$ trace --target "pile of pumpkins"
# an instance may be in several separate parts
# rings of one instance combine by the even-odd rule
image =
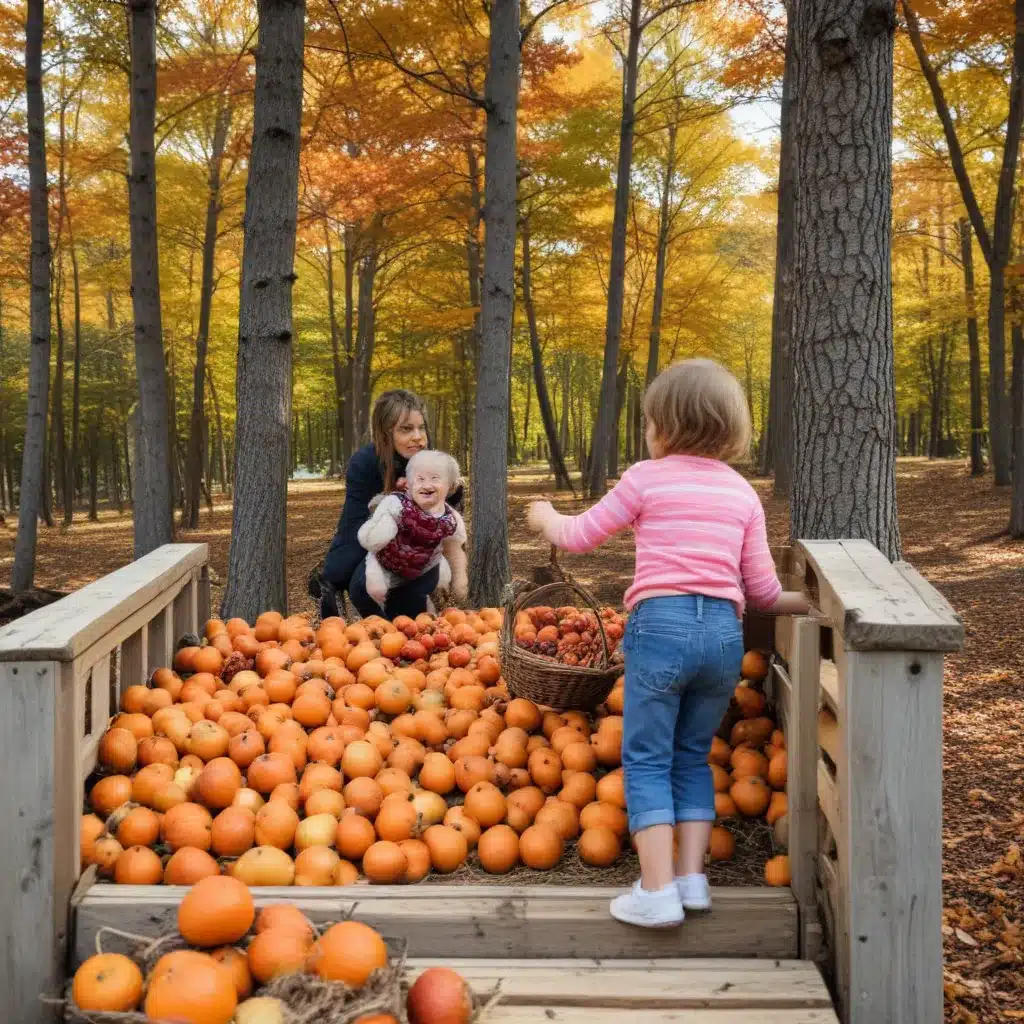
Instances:
[[[281,1024],[291,1019],[287,1002],[263,987],[287,975],[309,975],[317,983],[338,983],[339,994],[358,997],[377,972],[392,968],[385,939],[372,927],[355,920],[340,921],[318,932],[297,907],[286,903],[269,905],[257,913],[249,887],[227,876],[210,876],[188,889],[177,910],[177,934],[189,946],[162,955],[145,978],[137,962],[124,954],[100,952],[82,962],[72,980],[71,999],[75,1009],[89,1013],[143,1013],[147,1021],[192,1024]],[[443,966],[425,970],[409,988],[404,1007],[409,1024],[469,1024],[474,1009],[472,991],[463,976]],[[366,1024],[399,1024],[397,1016],[379,1011],[358,1019]]]
[[[264,613],[253,626],[240,619],[207,621],[204,640],[194,637],[176,652],[173,666],[155,670],[148,685],[130,685],[98,748],[99,773],[90,779],[80,833],[82,866],[96,865],[100,876],[118,883],[189,885],[224,872],[249,885],[347,885],[362,877],[375,884],[416,883],[431,873],[453,873],[471,857],[486,873],[503,874],[520,865],[539,871],[557,867],[570,843],[588,866],[610,867],[629,842],[621,758],[623,681],[619,680],[596,715],[554,711],[508,695],[497,656],[502,612],[449,609],[436,617],[366,619],[351,625],[333,617],[314,630],[305,617]],[[768,670],[763,654],[748,651],[731,710],[710,753],[719,822],[712,835],[711,858],[724,861],[734,856],[734,835],[720,823],[734,817],[761,818],[785,828],[786,741],[765,713],[765,698],[758,685]],[[769,882],[788,885],[788,873],[768,872]]]

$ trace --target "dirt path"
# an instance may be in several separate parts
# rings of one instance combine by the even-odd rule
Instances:
[[[1024,545],[1011,542],[1005,533],[1009,496],[994,491],[989,480],[970,480],[961,464],[902,459],[898,466],[898,498],[905,556],[942,592],[964,618],[967,639],[963,651],[946,660],[944,725],[946,1018],[961,1022],[1024,1019],[1024,783]],[[63,590],[75,589],[132,559],[131,517],[106,510],[96,524],[76,519],[72,528],[40,531],[38,585]],[[335,482],[294,483],[289,492],[289,598],[293,611],[310,608],[305,582],[310,568],[322,557],[336,524],[344,492]],[[633,567],[630,540],[626,536],[612,541],[596,556],[564,558],[564,566],[603,603],[619,603]],[[526,502],[546,493],[546,475],[521,469],[510,482],[510,532],[514,573],[524,575],[547,558],[546,548],[525,530]],[[217,602],[226,570],[231,520],[231,506],[221,501],[212,513],[204,512],[202,530],[180,532],[179,540],[209,543]],[[768,482],[755,481],[766,505],[771,542],[784,543],[789,532],[786,504],[772,498]],[[0,526],[0,586],[8,581],[15,531]],[[563,511],[582,510],[584,502],[558,501]]]

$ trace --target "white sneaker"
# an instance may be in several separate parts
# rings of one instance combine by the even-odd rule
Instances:
[[[691,874],[684,876],[676,876],[675,882],[682,906],[685,910],[696,911],[706,911],[711,909],[711,897],[709,883],[705,874]]]
[[[649,891],[642,888],[641,882],[637,881],[629,892],[619,896],[611,901],[610,910],[612,917],[621,922],[648,928],[670,928],[678,926],[683,922],[685,916],[678,889],[674,883],[655,891]]]

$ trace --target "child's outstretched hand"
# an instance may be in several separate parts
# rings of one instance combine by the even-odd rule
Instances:
[[[527,521],[530,528],[539,533],[544,533],[556,513],[551,503],[547,501],[538,501],[530,504],[527,515]]]

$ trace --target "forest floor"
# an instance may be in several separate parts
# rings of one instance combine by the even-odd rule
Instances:
[[[1006,533],[1009,494],[993,490],[990,479],[971,480],[961,463],[908,459],[897,463],[898,495],[904,554],[963,616],[967,638],[962,652],[946,658],[944,738],[944,920],[947,1020],[961,1023],[1024,1019],[1024,687],[1024,545],[1010,541]],[[36,584],[63,591],[73,590],[126,563],[132,556],[131,516],[106,509],[95,524],[77,516],[72,527],[40,530]],[[290,487],[288,535],[289,597],[292,611],[310,610],[306,576],[326,550],[340,511],[344,488],[334,480],[295,483]],[[619,603],[633,567],[630,540],[626,536],[610,542],[597,556],[565,557],[562,565],[602,603]],[[547,549],[525,529],[526,503],[545,494],[548,477],[538,468],[514,471],[511,481],[509,514],[513,571],[524,576],[547,559]],[[231,506],[221,499],[212,512],[203,511],[201,530],[179,532],[179,540],[210,544],[215,608],[226,573],[231,524]],[[769,481],[754,480],[766,506],[771,543],[784,543],[788,535],[787,504],[772,497]],[[15,533],[11,519],[0,531],[0,587],[8,582]],[[582,510],[584,502],[558,501],[563,511]]]

